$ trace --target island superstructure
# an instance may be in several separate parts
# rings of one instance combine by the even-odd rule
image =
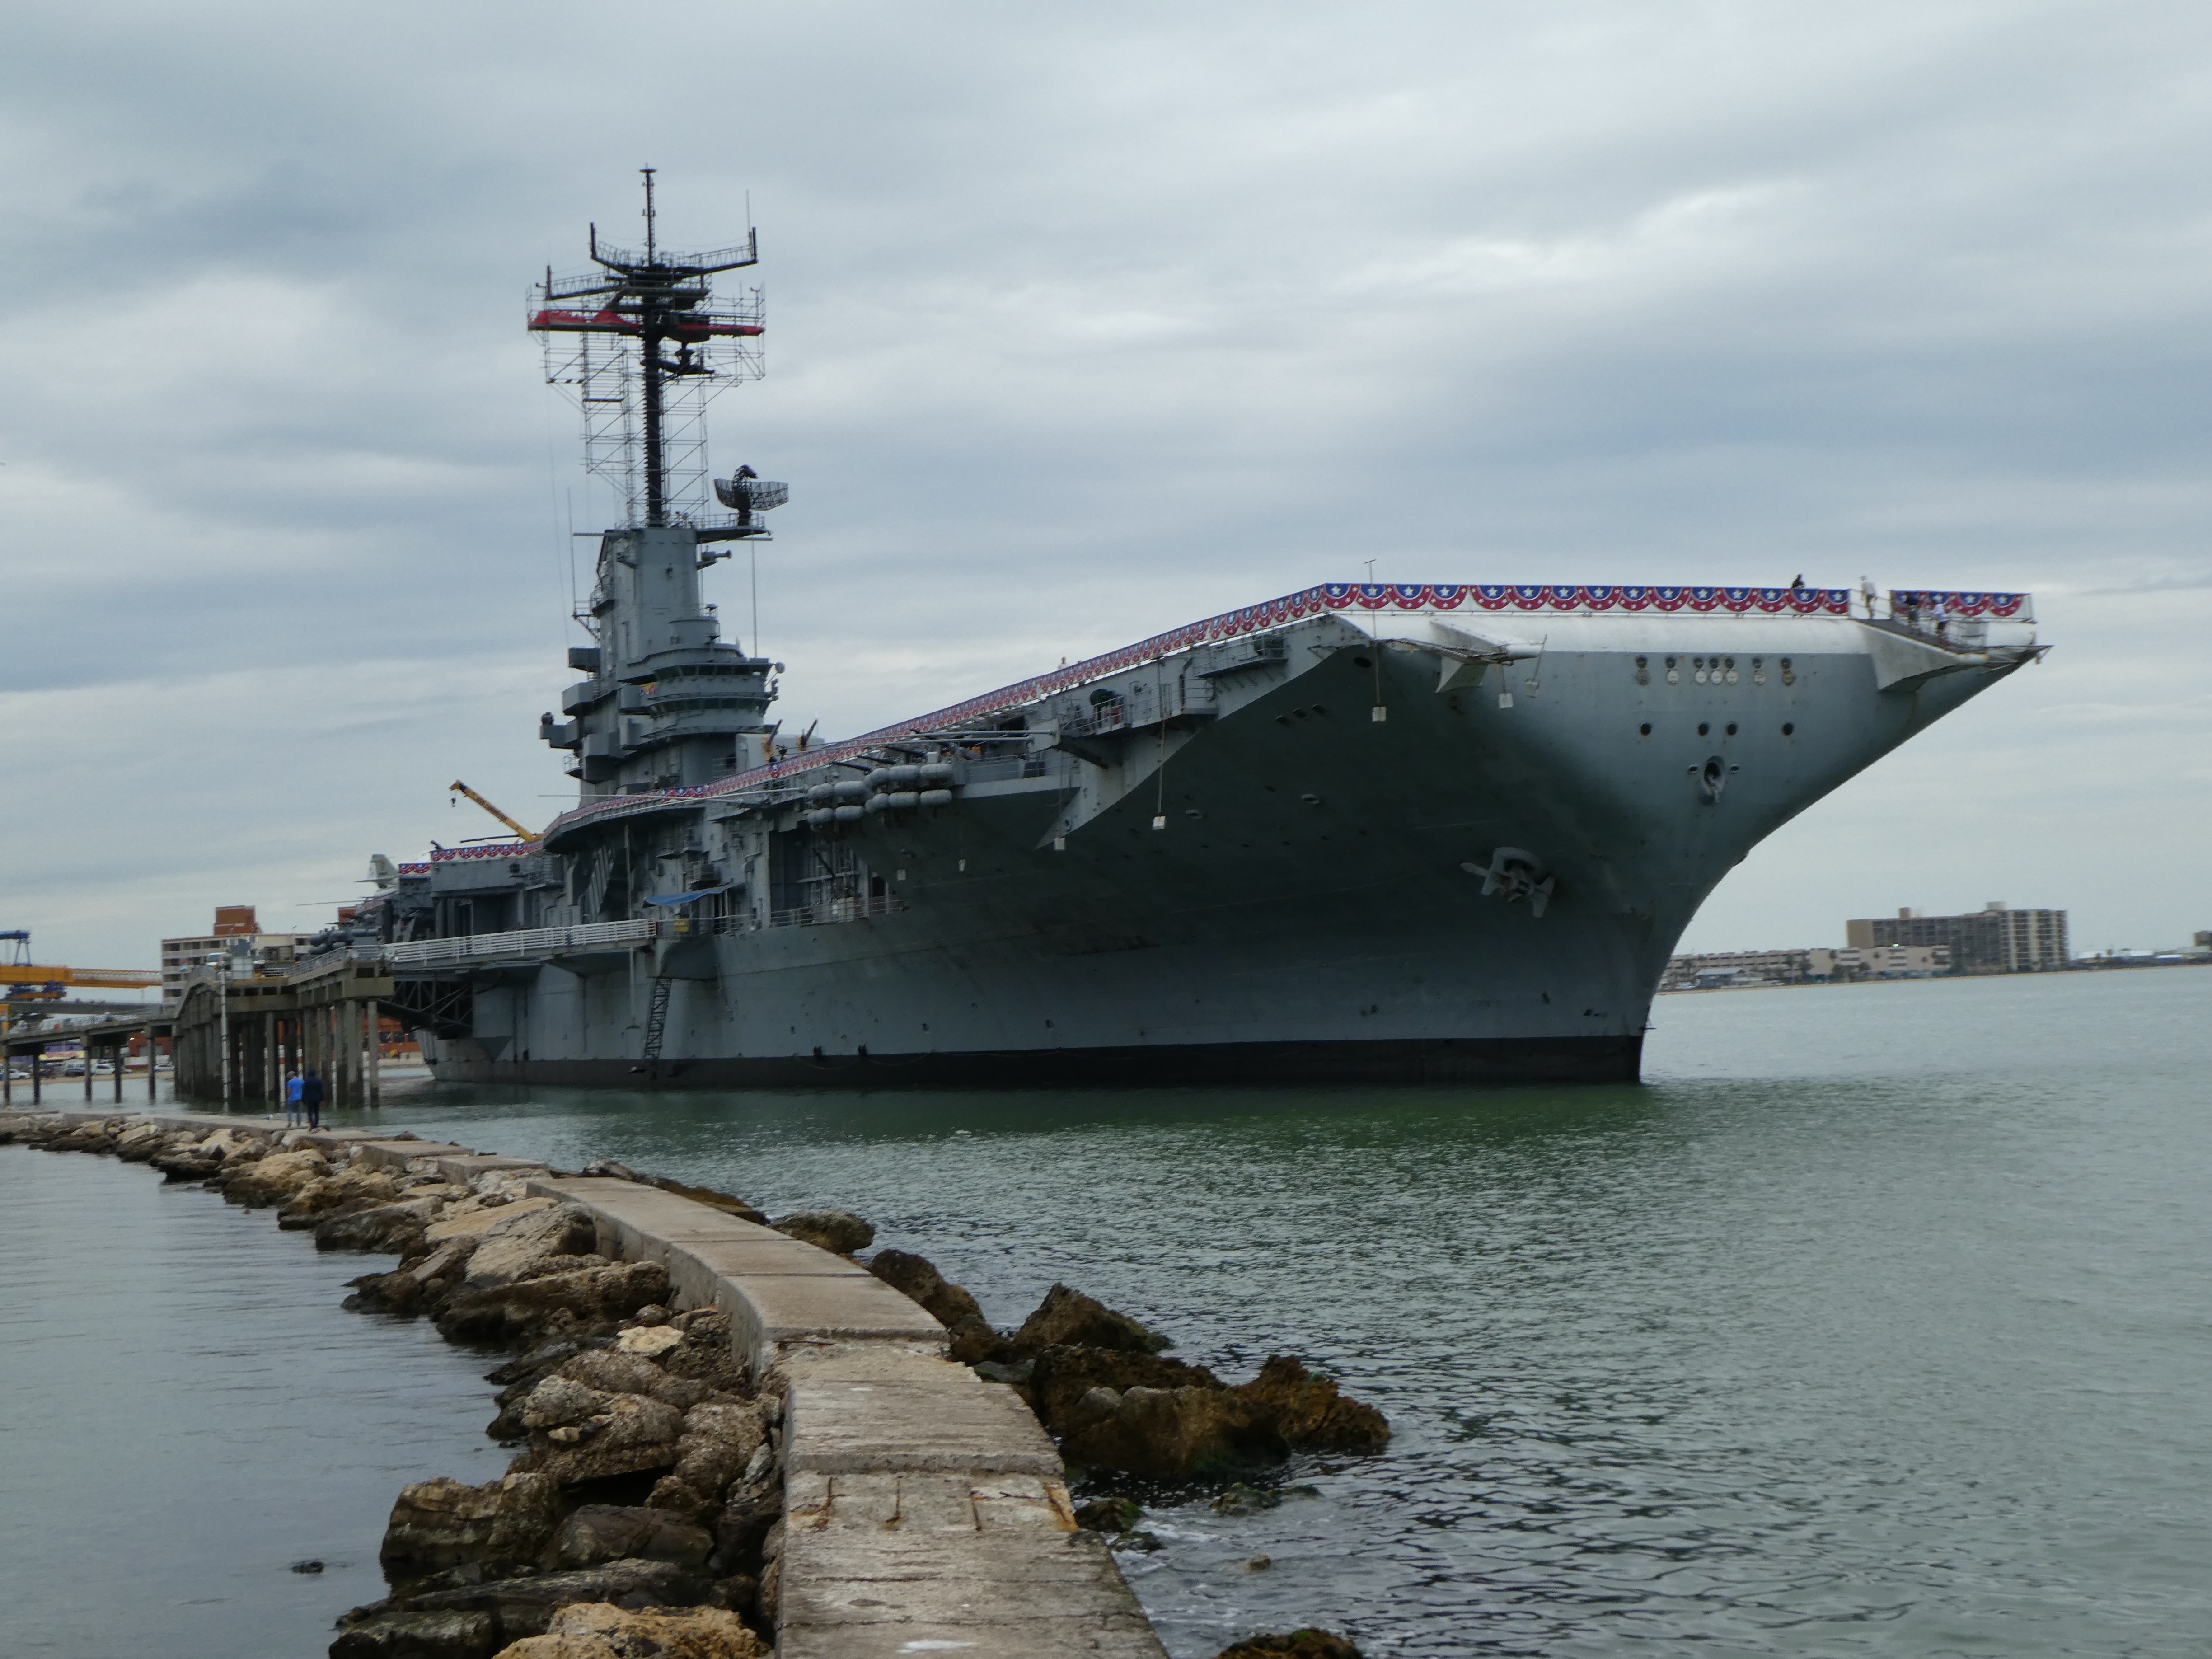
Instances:
[[[540,729],[578,784],[578,801],[536,841],[448,851],[381,871],[349,948],[382,959],[441,1078],[531,1083],[902,1085],[1633,1079],[1651,1000],[1672,947],[1706,895],[1763,836],[2039,653],[2027,595],[1805,588],[1365,583],[1313,586],[846,740],[815,745],[780,731],[773,661],[725,640],[699,582],[726,543],[758,539],[787,490],[736,468],[706,504],[700,390],[759,371],[760,301],[717,304],[711,278],[754,262],[757,243],[707,256],[662,251],[649,220],[641,252],[593,244],[590,276],[547,281],[530,325],[572,346],[554,373],[580,397],[592,461],[625,484],[628,520],[602,534],[574,681]]]

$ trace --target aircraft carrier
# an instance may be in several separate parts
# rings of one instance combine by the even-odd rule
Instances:
[[[578,804],[535,838],[375,865],[381,890],[356,915],[349,949],[383,958],[438,1077],[486,1082],[719,1087],[1633,1080],[1650,1002],[1671,949],[1705,896],[1763,836],[2038,653],[2027,595],[1820,588],[1361,583],[1309,586],[856,738],[819,744],[784,733],[773,714],[778,664],[722,637],[701,577],[788,495],[743,467],[714,483],[721,512],[705,511],[702,393],[758,371],[759,296],[716,302],[713,277],[753,264],[757,244],[699,256],[659,248],[648,179],[646,248],[592,247],[588,275],[546,280],[529,325],[552,344],[550,376],[577,396],[592,465],[626,488],[628,521],[602,534],[572,683],[539,732],[579,784]]]

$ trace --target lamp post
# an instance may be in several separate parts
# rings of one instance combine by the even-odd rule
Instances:
[[[219,1061],[221,1102],[223,1110],[228,1114],[231,1104],[231,1062],[227,994],[230,974],[229,954],[223,952],[210,956],[210,963],[216,970],[219,1017]]]

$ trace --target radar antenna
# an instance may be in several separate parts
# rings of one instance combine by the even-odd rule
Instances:
[[[704,404],[720,388],[762,375],[763,297],[757,286],[728,302],[716,302],[711,276],[757,264],[757,233],[750,228],[744,245],[703,252],[665,252],[658,243],[654,168],[643,168],[645,246],[641,252],[601,243],[592,224],[587,246],[597,270],[557,278],[549,267],[526,325],[546,343],[546,380],[571,393],[582,411],[588,471],[612,480],[623,491],[630,523],[658,527],[674,522],[694,524],[708,540],[764,534],[741,509],[742,526],[703,521],[706,475]]]

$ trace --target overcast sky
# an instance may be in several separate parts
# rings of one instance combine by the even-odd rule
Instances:
[[[2176,3],[1577,3],[1310,6],[441,5],[92,4],[14,10],[1,52],[0,927],[30,927],[42,960],[137,966],[222,902],[255,902],[267,927],[308,929],[359,892],[367,860],[496,830],[445,792],[460,776],[527,822],[547,820],[574,793],[535,727],[569,676],[570,539],[611,516],[521,319],[530,283],[583,262],[586,223],[635,240],[638,166],[659,167],[664,240],[715,247],[760,226],[769,375],[714,405],[712,458],[792,483],[759,568],[762,646],[786,663],[784,720],[849,733],[1221,610],[1333,579],[1647,581],[2032,588],[2051,653],[1820,804],[1750,855],[1692,927],[1690,949],[1841,943],[1845,917],[2007,902],[2069,908],[2076,948],[2173,944],[2212,924],[2212,561],[2207,474],[2212,8]],[[708,579],[726,621],[747,625],[744,555]]]

